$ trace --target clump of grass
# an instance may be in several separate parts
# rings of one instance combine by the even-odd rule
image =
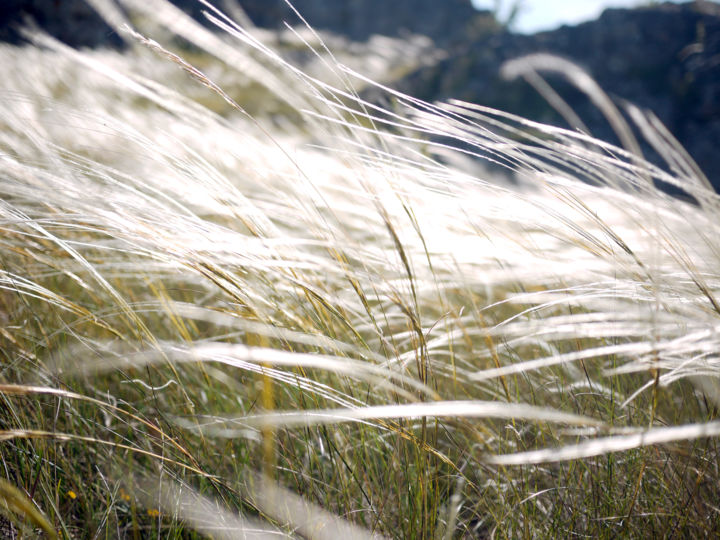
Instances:
[[[718,532],[718,322],[718,195],[652,116],[631,110],[633,120],[667,160],[666,170],[593,138],[467,103],[428,104],[377,85],[394,107],[365,102],[354,89],[373,82],[337,62],[321,42],[312,52],[328,72],[311,76],[266,46],[267,36],[236,26],[208,4],[208,17],[225,32],[222,38],[201,29],[162,2],[126,3],[140,13],[128,53],[71,50],[40,35],[34,48],[3,47],[0,132],[0,318],[0,438],[3,479],[37,507],[60,536],[168,537],[277,535],[422,538],[556,536],[711,536]],[[245,108],[236,86],[263,88],[273,115]],[[187,47],[176,36],[192,41],[191,56],[219,66],[223,85],[184,58]],[[689,195],[684,199],[668,196],[656,183],[672,184]],[[548,66],[545,57],[531,60],[517,74]],[[219,99],[228,104],[214,112],[201,105]]]

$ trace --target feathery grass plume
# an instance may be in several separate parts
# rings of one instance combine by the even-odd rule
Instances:
[[[381,62],[399,72],[413,68],[414,53],[427,42],[373,41],[339,51],[309,27],[276,34],[237,25],[208,2],[206,16],[221,32],[212,33],[163,0],[124,0],[129,51],[77,51],[37,33],[33,47],[0,46],[5,71],[0,81],[0,445],[3,476],[39,508],[63,537],[222,534],[207,524],[213,516],[248,534],[332,537],[335,533],[413,538],[564,536],[570,532],[598,536],[711,536],[720,530],[718,447],[720,288],[719,200],[698,168],[652,115],[630,107],[628,116],[667,162],[666,169],[644,161],[621,114],[579,70],[567,72],[610,112],[628,148],[617,148],[579,131],[561,130],[468,102],[425,103],[361,74]],[[539,71],[568,67],[555,59],[539,57],[508,65],[507,72],[539,84]],[[300,498],[273,487],[260,498],[247,488],[247,478],[262,471]],[[153,478],[153,501],[133,497],[133,478]],[[361,97],[370,86],[388,98],[384,107]],[[93,0],[119,29],[125,16]],[[658,182],[680,188],[692,202],[665,194]]]

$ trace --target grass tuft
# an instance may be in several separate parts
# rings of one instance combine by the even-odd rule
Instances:
[[[315,538],[616,537],[714,537],[720,530],[719,378],[720,200],[707,180],[652,114],[630,107],[624,116],[583,71],[542,55],[512,62],[505,73],[534,81],[538,71],[563,69],[607,113],[627,144],[616,148],[584,133],[547,126],[471,103],[424,103],[360,74],[364,66],[385,62],[395,72],[408,71],[417,42],[369,42],[337,53],[312,29],[277,35],[238,26],[208,3],[206,16],[223,31],[214,35],[162,0],[126,1],[133,27],[124,34],[133,45],[127,52],[73,50],[45,36],[34,35],[35,47],[0,46],[4,69],[0,93],[0,486],[13,522],[0,521],[10,536],[35,526],[57,537],[220,538],[283,536]],[[663,168],[639,155],[629,120],[668,162]],[[363,98],[367,89],[386,99],[384,107]],[[660,186],[672,185],[687,196],[671,197]]]

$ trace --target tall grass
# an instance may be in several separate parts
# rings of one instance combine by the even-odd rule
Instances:
[[[714,536],[720,528],[718,434],[720,201],[705,178],[651,114],[629,109],[631,121],[668,162],[661,168],[642,160],[627,121],[581,71],[542,56],[509,65],[506,72],[536,80],[537,70],[562,68],[603,108],[628,148],[613,147],[579,131],[563,130],[465,102],[430,104],[394,92],[346,66],[368,63],[367,49],[341,62],[312,30],[278,37],[235,25],[208,4],[208,16],[224,33],[212,34],[161,1],[128,2],[134,30],[124,29],[129,51],[75,51],[38,34],[33,48],[2,47],[0,138],[0,394],[1,496],[6,511],[0,525],[9,535],[50,529],[62,537],[309,537],[484,538],[595,536]],[[387,99],[384,107],[363,100],[359,91],[372,86]],[[126,21],[96,0],[117,28]],[[687,195],[674,198],[657,186],[670,184]],[[403,45],[396,42],[395,68],[402,71]]]

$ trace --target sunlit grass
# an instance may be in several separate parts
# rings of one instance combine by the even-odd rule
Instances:
[[[632,110],[632,119],[668,160],[665,170],[592,138],[466,103],[426,104],[379,86],[391,109],[363,101],[354,90],[375,83],[336,60],[316,36],[299,66],[272,50],[273,38],[224,23],[224,38],[204,33],[163,4],[143,0],[129,52],[75,51],[38,36],[39,47],[1,49],[7,72],[0,82],[0,436],[3,483],[19,493],[6,517],[29,534],[47,520],[61,537],[249,537],[280,534],[322,538],[381,536],[400,538],[626,536],[711,536],[718,531],[718,315],[718,198],[698,170],[650,118]],[[673,198],[655,186],[657,180],[680,188],[688,197]],[[594,87],[590,94],[612,117],[612,110]],[[545,57],[516,67],[553,67]]]

